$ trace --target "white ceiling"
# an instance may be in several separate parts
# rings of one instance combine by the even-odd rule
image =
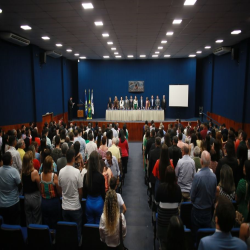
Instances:
[[[131,53],[135,58],[139,58],[140,54],[144,54],[150,59],[156,51],[160,51],[159,58],[164,58],[164,54],[170,54],[172,58],[188,57],[189,54],[195,54],[198,49],[203,51],[196,57],[203,57],[209,55],[216,47],[233,45],[250,36],[250,0],[198,0],[194,6],[183,6],[184,0],[67,0],[0,0],[0,8],[4,11],[0,15],[0,30],[12,32],[29,39],[32,43],[46,50],[54,50],[63,54],[66,58],[75,59],[74,53],[78,53],[88,59],[102,59],[104,55],[109,55],[111,59],[116,57],[110,47],[115,47],[124,60]],[[94,9],[84,10],[82,6],[83,2],[92,2]],[[178,17],[184,21],[179,25],[173,25],[172,21]],[[20,28],[21,24],[31,26],[33,30],[25,31]],[[231,31],[238,28],[243,32],[238,35],[231,35]],[[94,25],[94,21],[103,21],[104,25],[100,28]],[[102,32],[109,32],[109,38],[102,38]],[[166,31],[174,31],[174,36],[166,36]],[[51,39],[47,41],[40,39],[47,34]],[[224,39],[222,44],[215,44],[216,39]],[[114,46],[107,45],[107,41],[114,41]],[[64,46],[59,48],[54,45],[61,42]],[[210,51],[203,48],[207,45],[211,45]],[[168,40],[167,44],[161,44],[161,40]],[[157,50],[157,46],[163,46],[163,50]],[[71,53],[65,51],[69,48],[73,49]]]

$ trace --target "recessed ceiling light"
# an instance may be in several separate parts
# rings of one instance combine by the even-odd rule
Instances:
[[[161,52],[157,51],[156,50],[155,54],[159,54]]]
[[[157,48],[160,50],[164,48],[161,46]]]
[[[131,55],[126,56],[129,58],[133,58],[135,56]]]
[[[57,47],[62,47],[64,45],[60,44],[56,44]]]
[[[44,40],[50,40],[50,37],[46,36],[40,37]]]
[[[105,37],[109,37],[109,34],[107,33],[103,33],[102,36]]]
[[[197,0],[186,0],[184,3],[184,5],[194,5],[195,4]]]
[[[77,54],[74,54],[74,56],[79,56],[79,53],[75,53]]]
[[[30,26],[26,25],[22,25],[21,28],[25,30],[31,30],[32,28]]]
[[[164,57],[170,57],[172,55],[164,55]]]
[[[224,41],[222,40],[216,40],[216,43],[222,43]]]
[[[189,57],[196,57],[196,55],[194,54],[190,54]]]
[[[94,22],[96,26],[103,26],[103,22],[101,21],[98,21]]]
[[[235,30],[231,32],[231,34],[236,35],[241,33],[241,30]]]
[[[212,47],[210,46],[205,46],[205,49],[210,49]]]
[[[175,33],[174,32],[170,31],[166,33],[167,36],[171,36]]]
[[[202,53],[202,51],[198,51],[195,53],[200,54]]]
[[[84,56],[80,57],[80,59],[87,59],[85,58],[87,57]]]
[[[140,55],[140,58],[145,58],[147,56],[145,55]]]
[[[112,41],[108,41],[107,44],[109,45],[113,45],[113,42]]]
[[[152,55],[152,57],[158,57],[158,55]]]
[[[118,52],[114,52],[115,56],[116,55],[120,54]]]
[[[2,9],[0,9],[0,13],[2,13]]]
[[[116,48],[114,47],[112,47],[111,50],[116,50]]]
[[[93,3],[82,3],[83,8],[86,9],[92,9],[95,7],[91,4]]]
[[[162,44],[166,44],[168,42],[166,40],[162,40],[161,42]]]
[[[65,51],[69,52],[72,52],[72,49],[68,49]]]
[[[109,56],[103,56],[103,58],[109,58]]]
[[[180,24],[182,21],[182,19],[175,19],[174,21],[173,19],[173,24]]]
[[[114,57],[118,58],[122,58],[121,57],[120,55],[118,55]]]

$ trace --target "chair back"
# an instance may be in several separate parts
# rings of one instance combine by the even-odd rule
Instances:
[[[182,202],[180,206],[180,216],[184,225],[189,229],[191,229],[191,217],[192,203],[190,202]]]
[[[45,225],[30,224],[27,228],[28,234],[28,244],[30,249],[52,249],[52,244],[49,226]]]
[[[77,224],[74,222],[68,222],[60,221],[57,223],[56,234],[56,249],[67,249],[67,248],[71,250],[76,249],[78,249],[78,239]]]

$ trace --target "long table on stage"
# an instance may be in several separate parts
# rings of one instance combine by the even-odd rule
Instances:
[[[148,120],[148,121],[152,120],[157,121],[164,121],[164,110],[106,110],[106,120],[109,121],[144,121]]]

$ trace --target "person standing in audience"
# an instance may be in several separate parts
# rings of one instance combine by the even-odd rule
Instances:
[[[25,144],[23,139],[19,139],[16,146],[17,146],[18,149],[17,150],[20,155],[21,161],[23,161],[23,157],[25,153],[24,148],[25,150]]]
[[[40,163],[35,157],[35,149],[34,145],[30,145],[28,148],[27,152],[30,152],[28,151],[32,152],[33,160],[33,165],[36,170],[39,171],[40,167]]]
[[[46,144],[50,149],[52,146],[51,141],[49,137],[48,138],[49,131],[47,127],[45,127],[42,132],[42,136],[43,134],[46,138]]]
[[[247,250],[247,246],[244,241],[236,237],[232,237],[230,232],[234,225],[236,216],[235,210],[233,204],[228,199],[224,197],[220,197],[217,203],[215,210],[215,216],[216,230],[214,234],[210,236],[207,236],[201,239],[199,245],[198,250],[219,250],[223,249],[238,250]]]
[[[36,141],[34,141],[34,143],[33,141],[31,145],[33,145],[35,149],[35,159],[37,159],[40,163],[40,154],[38,152],[38,145]]]
[[[179,160],[175,169],[175,171],[177,178],[177,182],[181,189],[182,195],[182,200],[185,201],[190,201],[190,193],[194,176],[196,172],[194,160],[190,158],[189,153],[189,148],[185,146],[182,149],[182,159]]]
[[[119,142],[118,146],[120,147],[121,151],[121,153],[122,157],[121,157],[123,173],[127,174],[127,166],[128,162],[129,150],[128,143],[125,137],[124,130],[120,130],[119,135]]]
[[[215,172],[216,174],[216,170],[218,163],[216,160],[216,151],[212,149],[210,151],[211,159],[210,166],[209,166],[211,170],[212,168],[214,174]]]
[[[238,170],[238,177],[240,180],[243,176],[243,166],[245,161],[247,160],[248,156],[248,149],[246,143],[247,138],[247,134],[243,131],[242,130],[240,137],[240,143],[237,149],[237,157],[239,165]]]
[[[180,132],[178,135],[178,141],[177,145],[181,150],[183,147],[184,146],[189,148],[187,143],[184,143],[183,140],[183,134]]]
[[[182,158],[182,154],[181,149],[177,146],[178,140],[178,139],[175,135],[173,138],[173,144],[170,148],[169,146],[169,156],[171,160],[172,158],[174,167],[176,167],[178,160]]]
[[[70,148],[66,153],[67,165],[60,170],[60,174],[58,180],[58,184],[60,188],[61,186],[62,192],[62,213],[64,221],[75,222],[77,223],[78,237],[79,242],[81,238],[82,222],[82,211],[81,207],[82,193],[83,182],[81,176],[80,171],[74,167],[75,159],[75,153],[74,149]]]
[[[90,133],[88,134],[89,142],[86,146],[85,153],[85,154],[87,157],[88,160],[90,155],[93,151],[97,151],[97,146],[95,142],[93,141],[93,137],[92,133]]]
[[[106,153],[108,150],[108,146],[107,148],[106,143],[107,137],[105,136],[103,136],[101,142],[102,140],[102,145],[100,145],[99,149],[97,151],[102,157],[103,160],[107,159],[106,158]]]
[[[74,138],[74,142],[77,141],[79,141],[80,145],[80,152],[82,155],[83,159],[85,159],[85,153],[86,143],[85,141],[82,137],[82,130],[81,133],[76,129],[74,132],[75,137]]]
[[[26,217],[26,225],[33,224],[42,224],[41,200],[40,192],[39,187],[40,189],[40,178],[37,170],[35,168],[34,170],[33,161],[33,154],[31,151],[27,151],[23,157],[22,176],[23,191],[24,197],[24,209]]]
[[[210,155],[207,151],[203,151],[201,155],[201,162],[202,168],[194,177],[190,194],[191,198],[191,201],[193,205],[191,214],[192,230],[193,235],[195,240],[196,234],[199,228],[211,228],[212,215],[215,199],[217,182],[215,174],[210,171],[209,167],[211,159]]]
[[[115,128],[115,123],[112,123],[112,129],[111,129],[113,133],[113,137],[114,137],[118,138],[118,134]]]
[[[34,128],[31,132],[30,144],[33,142],[31,141],[35,141],[39,144],[37,145],[40,146],[40,142],[41,144],[40,139],[38,136],[38,132],[37,128]]]
[[[250,160],[250,137],[247,142],[248,152],[248,160]]]
[[[148,156],[152,145],[154,142],[155,144],[155,131],[153,128],[150,132],[150,137],[147,141],[145,153],[145,157],[147,161],[149,158]]]
[[[193,133],[191,137],[191,140],[189,146],[190,154],[190,156],[193,160],[194,156],[194,148],[197,146],[196,141],[196,135]]]
[[[113,146],[109,147],[109,150],[107,150],[111,152],[113,156],[115,156],[119,164],[121,161],[121,156],[119,148],[116,146],[117,140],[118,139],[114,137],[112,140],[112,145]]]
[[[9,145],[9,149],[5,152],[10,152],[12,156],[12,162],[13,160],[12,167],[16,168],[19,172],[19,174],[21,174],[22,168],[22,161],[19,153],[16,149],[15,146],[16,148],[16,139],[14,135],[10,136],[9,135],[9,139],[8,141]]]
[[[93,151],[89,157],[87,174],[84,175],[83,186],[83,197],[87,199],[86,202],[86,211],[87,223],[94,224],[99,224],[101,215],[102,214],[105,197],[105,181],[104,177],[100,171],[100,167],[99,156],[97,152]]]
[[[205,140],[207,135],[208,130],[208,126],[206,122],[205,124],[204,122],[202,131],[200,131],[201,137],[204,141]]]
[[[58,178],[57,174],[53,173],[53,160],[51,156],[47,156],[44,161],[43,166],[43,171],[40,176],[40,190],[42,198],[42,202],[41,206],[42,210],[42,217],[43,223],[44,225],[48,225],[50,229],[56,229],[56,225],[57,223],[60,219],[61,208],[59,196],[60,197],[62,191],[58,184]]]
[[[193,159],[195,163],[196,172],[201,168],[200,157],[199,158],[200,154],[200,149],[197,145],[194,149],[194,157]]]
[[[60,140],[60,136],[58,134],[55,138],[55,148],[52,150],[51,155],[53,159],[54,162],[58,162],[57,161],[61,156],[62,158],[62,153]]]
[[[61,148],[62,152],[62,157],[58,158],[56,163],[57,165],[57,175],[59,175],[61,169],[65,167],[67,164],[66,154],[68,149],[69,149],[68,145],[65,141],[65,143],[63,143]]]
[[[21,182],[20,175],[17,169],[12,167],[13,162],[11,153],[10,152],[6,152],[2,157],[3,164],[4,165],[0,167],[0,214],[3,218],[5,224],[16,225],[20,225],[20,212],[19,191],[21,190],[22,186]]]
[[[115,156],[112,156],[112,153],[109,151],[107,151],[106,156],[105,165],[109,168],[111,169],[113,176],[117,178],[118,179],[119,179],[120,173],[119,165],[117,160]]]
[[[120,234],[122,235],[123,241],[125,237],[127,232],[126,226],[126,222],[124,214],[119,212],[117,197],[115,190],[110,189],[107,193],[106,195],[103,212],[101,216],[101,218],[99,228],[100,235],[101,241],[105,243],[107,245],[107,249],[121,249]],[[122,232],[120,232],[120,231],[120,222],[122,226],[122,228],[121,226]]]

